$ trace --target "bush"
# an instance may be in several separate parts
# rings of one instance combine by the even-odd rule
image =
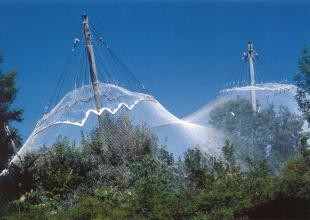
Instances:
[[[155,139],[146,127],[134,127],[130,125],[127,118],[117,120],[107,119],[115,129],[114,133],[105,132],[100,128],[83,137],[82,146],[78,147],[70,143],[64,138],[59,138],[52,148],[34,157],[30,157],[23,163],[23,167],[10,167],[11,182],[16,185],[21,184],[10,197],[2,198],[1,212],[2,216],[9,219],[181,219],[224,219],[266,217],[271,215],[269,210],[273,207],[277,212],[271,216],[285,218],[276,204],[281,204],[286,207],[295,202],[305,208],[309,207],[310,198],[309,193],[310,153],[307,143],[307,136],[302,139],[299,146],[298,156],[291,159],[277,177],[272,175],[267,160],[257,162],[250,158],[243,162],[244,166],[242,170],[236,161],[234,144],[226,141],[221,158],[212,157],[195,148],[187,151],[184,155],[184,160],[174,161],[173,156],[157,145]],[[294,211],[301,209],[295,206],[286,216],[297,216]],[[299,211],[299,217],[309,216],[309,212]]]

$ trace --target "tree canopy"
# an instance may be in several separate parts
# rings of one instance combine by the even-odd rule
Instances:
[[[301,117],[291,112],[286,108],[281,106],[276,109],[276,107],[272,105],[260,110],[259,112],[255,112],[252,110],[251,103],[246,99],[237,98],[239,99],[228,101],[212,111],[210,115],[210,123],[214,125],[215,127],[224,131],[226,135],[227,140],[230,140],[236,147],[236,155],[239,159],[248,157],[257,162],[264,160],[267,160],[273,171],[277,172],[284,163],[290,156],[294,155],[297,151],[298,142],[301,136],[304,121]]]
[[[300,57],[298,63],[299,72],[297,73],[295,77],[295,81],[297,86],[297,92],[295,97],[298,103],[299,107],[302,112],[304,117],[308,122],[309,124],[310,120],[310,45],[308,44],[304,44],[302,48]]]
[[[226,142],[223,148],[223,158],[217,158],[210,156],[196,148],[186,151],[182,160],[175,160],[167,151],[157,144],[156,138],[151,134],[147,127],[135,127],[130,124],[126,116],[117,120],[110,120],[110,126],[119,128],[112,133],[108,132],[103,134],[101,129],[97,129],[88,134],[83,134],[83,139],[80,148],[61,136],[56,142],[51,149],[43,151],[36,155],[29,155],[25,157],[21,167],[11,165],[9,169],[10,176],[6,180],[0,178],[0,212],[3,217],[14,219],[166,219],[223,219],[265,217],[301,217],[310,216],[306,211],[310,203],[308,170],[309,171],[310,152],[305,136],[298,144],[296,157],[290,159],[277,176],[271,174],[270,169],[266,161],[256,162],[250,159],[245,162],[246,169],[241,169],[236,162],[234,145],[230,142]],[[288,207],[284,216],[277,204]],[[291,210],[289,206],[294,202],[300,205]]]
[[[2,171],[6,166],[11,156],[15,153],[12,144],[13,140],[17,148],[21,140],[18,134],[16,129],[12,126],[12,122],[20,122],[22,119],[22,110],[13,106],[14,101],[15,101],[18,90],[15,83],[15,80],[17,76],[17,72],[13,71],[6,73],[2,73],[0,68],[0,138],[1,136],[0,143],[0,170]],[[0,65],[3,59],[0,52]]]

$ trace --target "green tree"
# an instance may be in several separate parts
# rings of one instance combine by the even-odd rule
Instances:
[[[77,188],[78,184],[80,184],[85,177],[86,173],[87,166],[84,166],[83,159],[82,155],[77,147],[73,145],[73,146],[65,139],[58,139],[51,149],[47,151],[40,153],[40,156],[36,158],[31,167],[34,179],[37,186],[43,189],[56,195],[64,194],[65,192],[69,192],[73,189]]]
[[[272,105],[260,110],[260,112],[253,112],[250,101],[239,98],[238,99],[228,101],[212,111],[210,115],[210,122],[217,128],[223,130],[226,134],[228,140],[232,142],[235,147],[236,145],[235,153],[239,162],[241,158],[249,157],[256,162],[259,162],[266,159],[271,167],[272,171],[277,172],[285,161],[292,155],[296,153],[299,139],[302,131],[303,121],[301,117],[291,112],[286,108],[281,106],[276,108],[276,107]]]
[[[309,146],[307,142],[308,137],[303,136],[300,141],[298,156],[289,160],[285,166],[282,172],[282,182],[284,190],[286,195],[292,197],[306,200],[310,201],[310,151]]]
[[[227,166],[228,172],[235,173],[239,171],[238,166],[237,168],[234,152],[234,147],[232,143],[228,141],[225,141],[225,144],[223,148],[222,149],[223,154],[225,159],[227,163]]]
[[[135,162],[131,168],[134,176],[131,190],[133,195],[130,199],[130,208],[133,214],[132,218],[135,219],[175,219],[180,213],[184,212],[185,208],[182,202],[179,202],[181,188],[176,176],[171,171],[166,163],[158,160],[157,158],[152,155],[144,156],[143,161]]]
[[[302,112],[304,117],[308,122],[309,124],[310,120],[310,90],[310,45],[308,44],[304,44],[302,48],[300,58],[298,64],[299,69],[299,73],[297,73],[295,77],[295,81],[297,86],[297,92],[295,97],[298,103],[299,107]]]
[[[193,148],[195,149],[189,149],[185,152],[184,157],[185,172],[186,172],[188,177],[194,188],[202,188],[206,185],[207,181],[208,166],[207,168],[208,158],[197,148]]]
[[[12,139],[18,147],[19,143],[20,145],[21,139],[16,130],[12,125],[12,122],[20,122],[22,119],[22,110],[18,108],[14,108],[12,105],[16,98],[18,90],[16,86],[15,81],[17,74],[15,70],[5,74],[0,71],[0,138],[1,136],[0,143],[0,170],[3,170],[6,166],[10,158],[14,154],[14,150],[12,144]],[[0,65],[2,62],[2,57],[0,52]]]

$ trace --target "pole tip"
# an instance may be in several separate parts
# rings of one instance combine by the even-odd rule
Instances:
[[[82,15],[82,19],[86,19],[87,18],[87,14],[84,12]]]

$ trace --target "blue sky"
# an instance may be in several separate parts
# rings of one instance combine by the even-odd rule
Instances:
[[[122,60],[153,95],[170,111],[180,117],[184,116],[194,111],[216,97],[217,93],[227,82],[245,79],[240,58],[246,47],[248,40],[252,40],[256,49],[261,56],[261,60],[257,65],[259,79],[265,81],[279,81],[285,79],[291,82],[297,70],[297,61],[302,43],[310,40],[310,4],[302,1],[167,1],[118,1],[114,2],[96,1],[68,1],[55,3],[34,1],[11,1],[0,1],[0,45],[6,61],[0,66],[4,72],[16,68],[20,74],[17,82],[20,89],[16,105],[25,108],[24,122],[17,125],[24,139],[28,136],[42,114],[55,85],[66,58],[70,52],[74,38],[80,35],[81,15],[84,11],[89,15],[92,23]]]

